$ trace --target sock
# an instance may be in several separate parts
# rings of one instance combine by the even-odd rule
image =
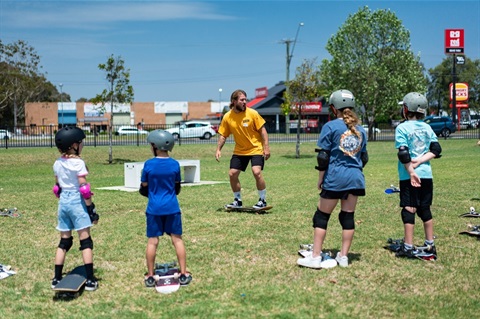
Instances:
[[[431,240],[425,240],[425,245],[434,246],[434,241],[433,240],[429,241]]]
[[[65,265],[55,265],[55,278],[59,280],[62,279],[63,266]]]
[[[262,190],[258,190],[258,192],[260,199],[265,200],[266,196],[266,189]]]
[[[241,192],[234,192],[233,195],[234,193],[234,198],[238,199],[239,201],[243,200],[241,198]]]
[[[409,250],[413,249],[413,245],[404,243],[404,247],[408,250]]]
[[[90,264],[85,264],[85,267],[87,279],[91,279],[90,280],[94,279],[93,272],[94,272],[93,269],[93,263],[88,263]]]

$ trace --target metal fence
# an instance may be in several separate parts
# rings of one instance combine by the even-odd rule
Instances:
[[[45,126],[19,127],[15,130],[7,127],[0,130],[0,148],[37,147],[55,147],[55,142],[54,138],[58,128],[55,126]],[[180,125],[145,125],[137,132],[129,132],[124,135],[118,133],[120,126],[113,126],[112,143],[113,146],[122,145],[132,145],[139,146],[147,145],[146,139],[148,132],[157,129],[167,129],[177,127]],[[87,127],[81,127],[86,133],[85,145],[92,146],[110,146],[107,128],[99,126],[91,126]],[[267,127],[270,143],[293,142],[297,142],[297,134],[295,129],[291,129],[289,133],[275,133],[275,127]],[[471,128],[461,130],[451,134],[447,139],[480,139],[480,128]],[[379,132],[374,131],[373,135],[369,135],[369,142],[378,141],[394,141],[395,130],[392,128],[383,129]],[[184,137],[180,135],[176,145],[189,144],[215,144],[217,141],[217,136],[213,136],[208,139]],[[302,129],[299,135],[301,142],[316,142],[319,136],[319,132],[311,132]],[[227,143],[233,143],[233,138],[228,138]],[[8,135],[2,133],[4,129],[8,131]],[[439,136],[439,140],[445,137]]]

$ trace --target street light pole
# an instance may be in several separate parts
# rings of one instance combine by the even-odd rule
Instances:
[[[221,106],[221,98],[222,88],[219,88],[219,104],[220,112],[224,113],[223,112],[223,110]]]
[[[61,82],[59,85],[61,93],[60,97],[61,101],[61,113],[62,111],[61,120],[62,118],[61,122],[61,126],[63,129],[64,123],[64,118],[63,101],[63,90],[62,92],[63,85]]]
[[[300,22],[297,28],[296,35],[294,39],[295,40],[289,39],[281,40],[283,41],[281,42],[286,44],[286,81],[285,86],[286,84],[286,88],[288,91],[288,84],[290,76],[290,63],[293,56],[293,54],[297,40],[300,29],[305,24],[302,22]],[[285,117],[286,133],[290,133],[289,118],[289,114],[288,113]],[[293,43],[292,49],[290,52],[290,43]]]

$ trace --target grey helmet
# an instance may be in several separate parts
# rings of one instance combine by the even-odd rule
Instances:
[[[332,93],[329,99],[329,105],[333,105],[333,107],[337,110],[341,110],[348,107],[349,108],[355,108],[356,104],[355,103],[355,98],[353,94],[348,90],[342,89],[343,90],[338,90]]]
[[[404,109],[405,108],[410,112],[415,112],[423,114],[425,114],[428,106],[428,102],[425,96],[419,93],[415,92],[411,92],[404,96],[402,103],[403,102]]]
[[[55,146],[63,152],[67,152],[74,143],[80,143],[86,136],[83,130],[77,127],[68,126],[61,129],[56,133],[55,138]]]
[[[171,133],[167,132],[163,130],[158,129],[149,133],[147,137],[147,142],[155,145],[157,149],[165,151],[172,151],[172,150],[174,146],[174,139]]]

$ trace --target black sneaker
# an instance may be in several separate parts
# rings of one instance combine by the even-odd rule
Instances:
[[[98,283],[96,279],[97,278],[92,278],[94,279],[87,279],[86,283],[85,284],[85,290],[90,291],[95,291],[98,287]]]
[[[60,279],[54,278],[52,279],[51,288],[53,289],[55,288],[57,284],[62,280]]]
[[[179,281],[181,286],[185,286],[190,285],[188,284],[192,281],[192,277],[191,274],[181,274],[179,278]]]
[[[147,288],[151,288],[155,287],[156,282],[155,281],[155,280],[153,276],[147,276],[149,277],[145,277],[144,281]]]
[[[233,202],[230,204],[225,205],[226,208],[241,208],[242,206],[242,201],[236,198],[235,198]]]
[[[259,199],[258,203],[254,205],[253,206],[254,209],[261,209],[267,207],[267,204],[265,200],[263,199]]]
[[[402,245],[402,248],[397,251],[395,255],[397,257],[414,258],[416,258],[417,251],[412,248],[410,249],[406,248],[405,245]]]

